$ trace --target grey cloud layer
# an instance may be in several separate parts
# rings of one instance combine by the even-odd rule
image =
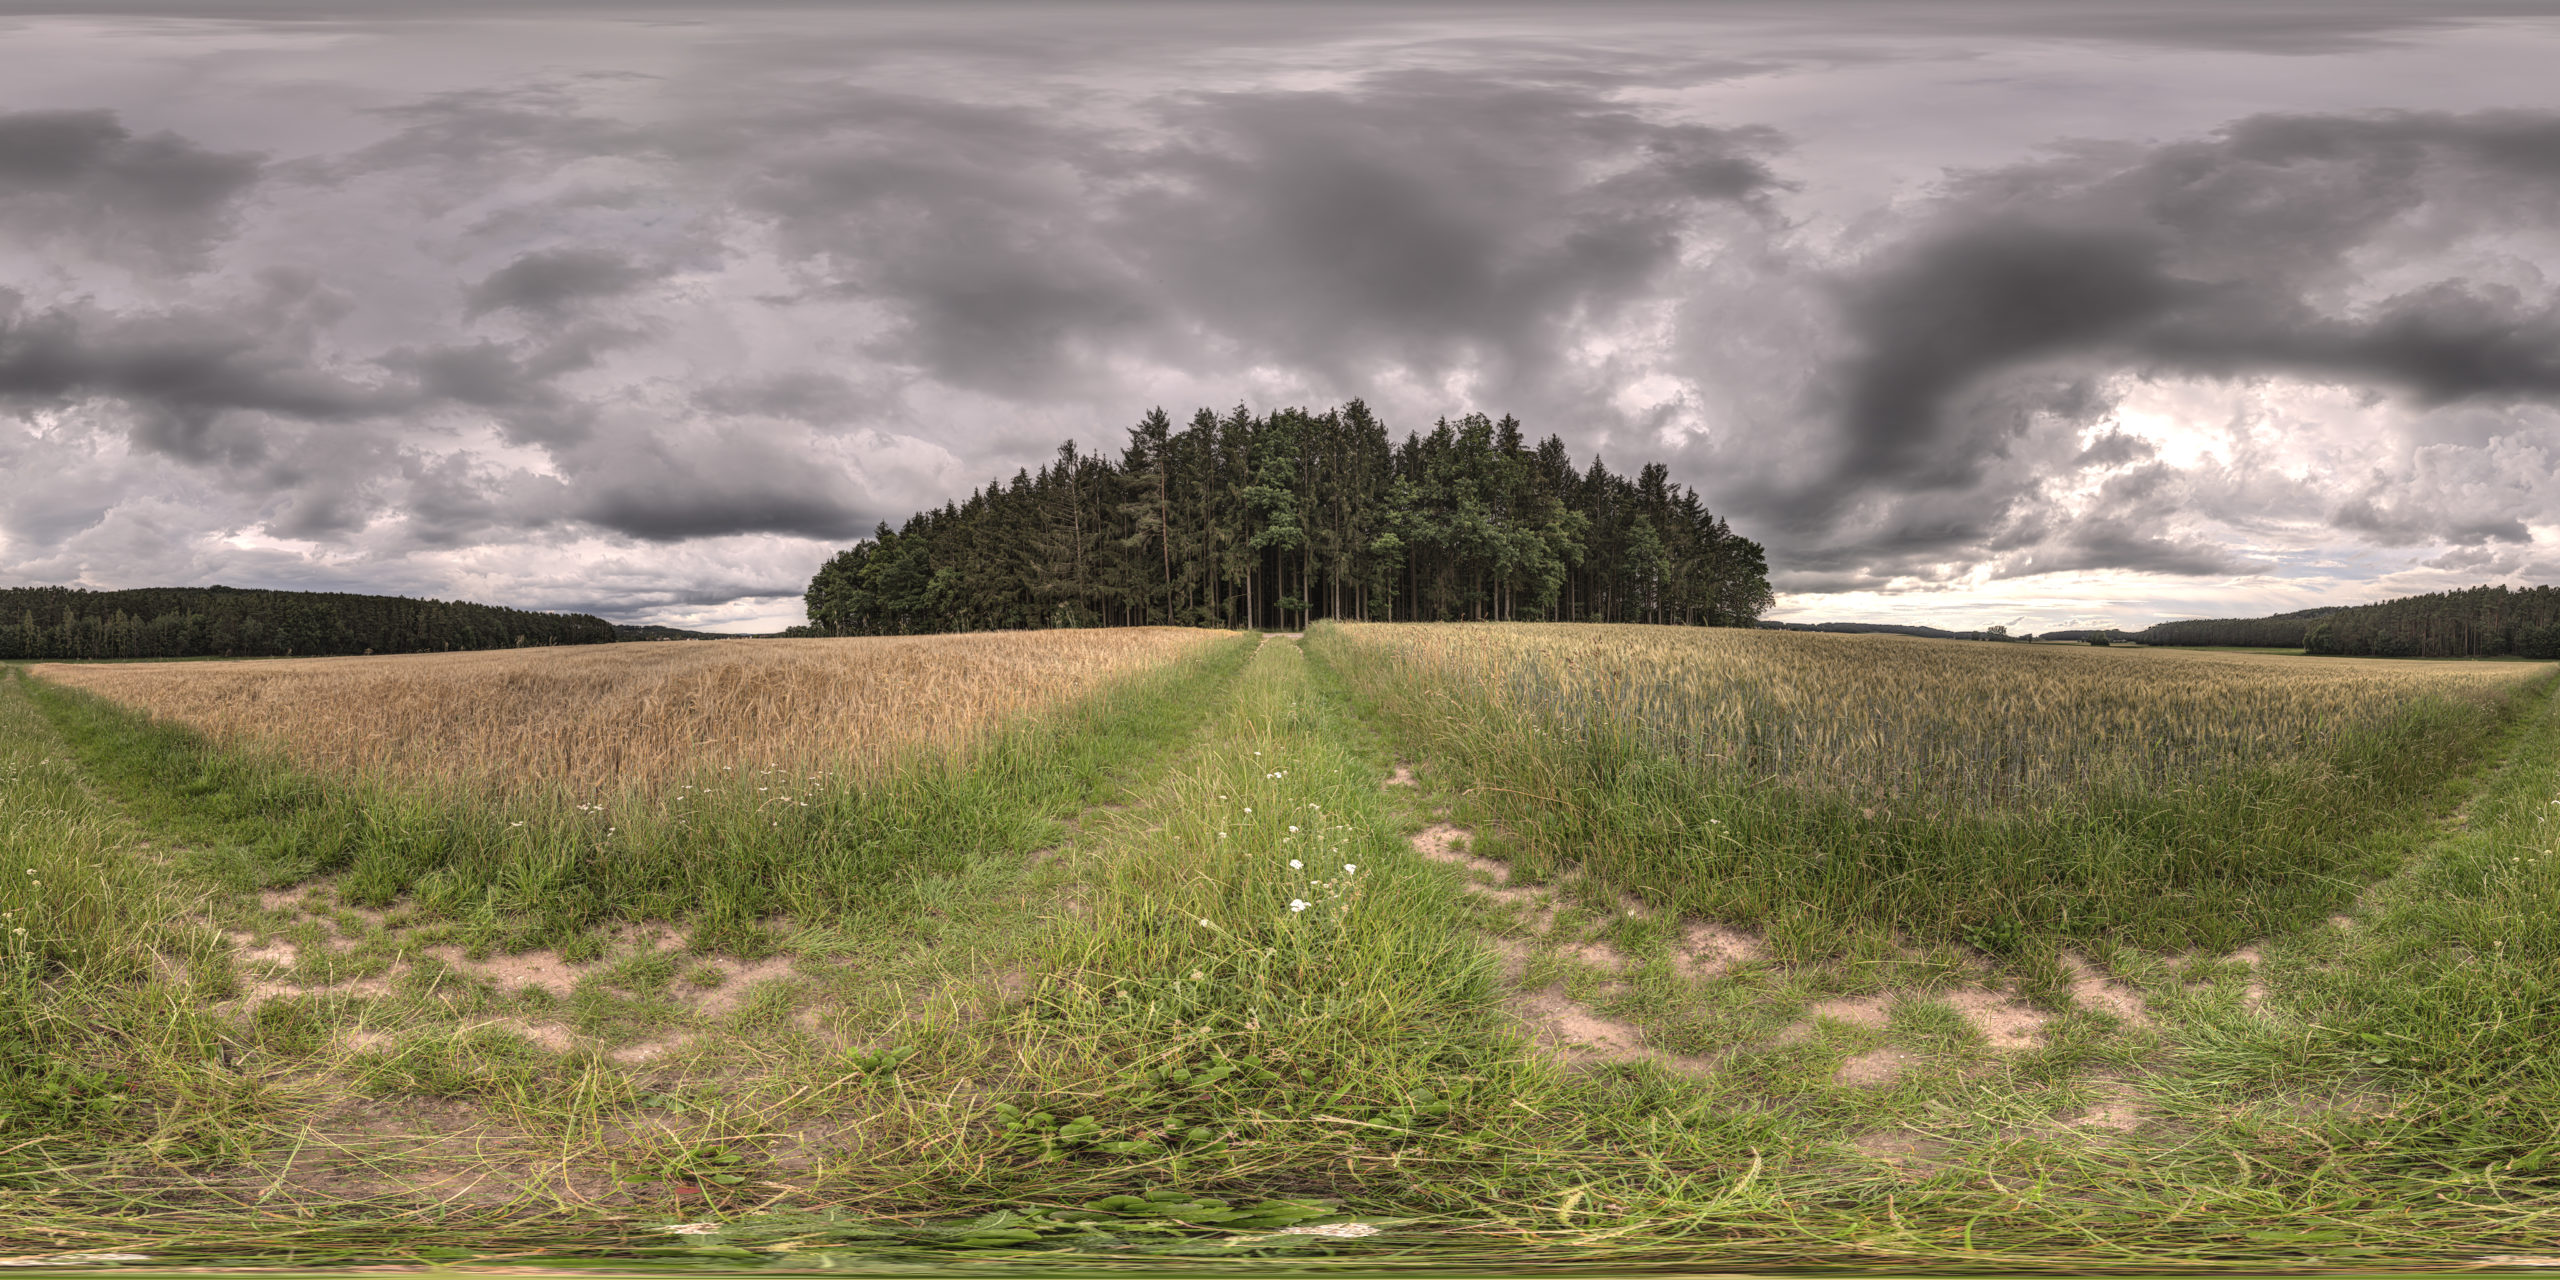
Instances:
[[[261,162],[253,155],[215,152],[167,131],[137,137],[109,110],[26,111],[0,117],[0,220],[21,235],[56,236],[81,242],[100,256],[164,270],[184,271],[201,266],[205,253],[224,230],[236,198],[256,182]]]
[[[1771,548],[1784,587],[1810,591],[2105,569],[2220,576],[2258,565],[2248,537],[2405,549],[2446,569],[2530,564],[2558,493],[2546,482],[2560,365],[2560,117],[2543,111],[2258,113],[2183,140],[2085,142],[1959,174],[1845,229],[1810,225],[1824,139],[1676,100],[1707,81],[1781,81],[1813,21],[1801,6],[1733,6],[1766,47],[1723,49],[1706,21],[1694,49],[1618,32],[1607,52],[1569,32],[1474,38],[1421,9],[1359,30],[1406,61],[1385,71],[1251,23],[1250,47],[1306,60],[1289,73],[1139,75],[1114,95],[1007,82],[1041,47],[942,28],[908,52],[968,68],[941,81],[894,75],[895,51],[850,56],[740,41],[691,69],[491,81],[368,104],[369,136],[324,147],[218,145],[79,103],[0,113],[0,232],[35,250],[0,263],[0,406],[29,425],[0,461],[66,480],[0,492],[10,571],[131,576],[99,550],[163,537],[294,541],[382,566],[436,564],[575,556],[688,566],[656,589],[598,567],[636,602],[675,605],[790,579],[783,565],[1046,455],[1062,435],[1106,444],[1148,404],[1372,400],[1401,428],[1471,409],[1512,412],[1618,464],[1658,455]],[[2468,20],[2383,6],[1940,6],[1937,31],[2342,57]],[[2277,417],[2309,388],[2347,389],[2335,424],[2232,424],[2201,454],[2127,415],[2191,387],[2264,388]],[[1859,58],[1930,38],[1903,7],[1853,7]],[[1179,62],[1218,39],[1183,29],[1148,46]]]
[[[2394,393],[2421,410],[2465,402],[2560,404],[2560,296],[2525,256],[2511,259],[2513,283],[2452,274],[2377,291],[2373,260],[2422,265],[2460,245],[2549,254],[2560,220],[2560,115],[2505,113],[2253,118],[2209,138],[2145,149],[2108,147],[1958,180],[1924,228],[1855,269],[1842,284],[1848,344],[1827,391],[1837,429],[1832,466],[1772,512],[1808,538],[1834,540],[1826,558],[1889,573],[1900,561],[2014,549],[2018,527],[2048,521],[2037,492],[2054,459],[2032,457],[2031,434],[2098,422],[2117,406],[2100,386],[2112,374],[2223,379],[2283,376]],[[2147,508],[2138,470],[2105,481],[2099,517],[2058,537],[2035,569],[2109,567],[2216,573],[2230,557],[2129,532],[2198,507]],[[2398,540],[2520,538],[2523,513],[2449,507],[2379,518],[2374,497],[2356,496],[2332,513],[2339,529]],[[1898,519],[1895,510],[1942,511],[1939,493],[1960,495],[1968,520]],[[2075,466],[2104,468],[2131,458],[2083,456]]]

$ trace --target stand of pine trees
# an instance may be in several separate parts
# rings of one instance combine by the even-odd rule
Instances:
[[[1297,628],[1318,617],[1390,620],[1551,619],[1750,626],[1772,603],[1762,547],[1732,532],[1658,463],[1624,478],[1595,462],[1578,472],[1559,438],[1528,444],[1516,419],[1471,415],[1398,443],[1357,399],[1333,411],[1200,412],[1180,430],[1160,408],[1138,423],[1118,460],[1063,445],[1052,463],[910,519],[837,555],[818,571],[805,596],[813,633],[843,635],[1149,624]]]
[[[0,589],[0,659],[46,659],[344,655],[614,642],[613,625],[592,616],[533,612],[478,604],[339,593],[246,590],[217,586],[95,592],[67,587]]]
[[[2560,658],[2560,588],[2540,586],[2515,591],[2501,585],[2421,595],[2343,609],[2309,626],[2302,645],[2311,654],[2398,657],[2489,657]]]
[[[2328,606],[2259,618],[2241,619],[2195,619],[2157,623],[2130,638],[2140,644],[2156,646],[2213,646],[2291,648],[2304,646],[2306,633],[2317,621],[2342,611],[2339,606]]]

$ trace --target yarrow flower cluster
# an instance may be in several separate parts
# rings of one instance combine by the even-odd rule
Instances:
[[[1235,810],[1224,810],[1225,804],[1255,798],[1246,794],[1213,793],[1218,804],[1207,824],[1217,842],[1230,842],[1241,862],[1239,869],[1246,885],[1261,878],[1252,870],[1271,850],[1262,840],[1277,839],[1277,860],[1289,874],[1283,921],[1305,921],[1307,927],[1327,929],[1344,921],[1357,895],[1352,886],[1360,864],[1342,859],[1356,830],[1351,824],[1329,822],[1319,802],[1282,801],[1277,812],[1265,812],[1273,827],[1254,826],[1255,805],[1238,804]],[[1261,783],[1283,783],[1290,774],[1286,768],[1262,769]],[[1338,865],[1340,873],[1310,873],[1311,866]],[[1273,796],[1260,797],[1267,811],[1274,802]],[[1202,927],[1219,928],[1204,917]],[[1239,822],[1245,830],[1232,829]]]

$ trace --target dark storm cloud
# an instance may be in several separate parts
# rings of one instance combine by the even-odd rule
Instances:
[[[896,319],[883,353],[950,383],[1023,398],[1058,393],[1115,350],[1206,368],[1247,353],[1353,385],[1392,365],[1432,376],[1472,363],[1517,380],[1552,367],[1567,322],[1603,321],[1661,287],[1661,276],[1712,213],[1747,222],[1768,217],[1767,198],[1785,187],[1765,159],[1779,144],[1771,132],[1649,122],[1595,90],[1524,86],[1482,77],[1418,72],[1337,91],[1243,92],[1189,96],[1162,108],[1164,140],[1144,144],[1026,112],[864,94],[837,104],[840,133],[824,148],[784,157],[752,189],[757,206],[777,219],[788,249],[826,268],[829,293],[877,303]]]
[[[526,253],[484,279],[468,292],[466,315],[477,316],[494,310],[514,309],[539,318],[556,319],[579,303],[621,295],[657,278],[658,273],[632,262],[626,255],[612,250],[571,248]]]
[[[784,250],[821,272],[820,294],[878,305],[889,315],[890,333],[872,345],[878,355],[956,385],[1029,399],[1051,393],[1072,381],[1079,356],[1135,341],[1174,322],[1116,245],[1093,222],[1101,178],[1124,163],[1100,134],[1087,126],[1040,113],[872,92],[846,92],[803,107],[802,131],[823,140],[774,156],[745,182],[752,206],[775,221]]]
[[[791,419],[815,425],[841,425],[860,411],[866,401],[843,378],[818,372],[802,371],[714,383],[695,393],[694,403],[713,412],[732,415],[757,415]]]
[[[30,309],[17,294],[0,289],[0,399],[25,404],[66,403],[96,396],[124,401],[136,414],[131,436],[137,445],[193,462],[249,462],[265,456],[265,441],[253,431],[220,431],[225,416],[258,412],[308,422],[348,422],[385,414],[413,404],[415,398],[399,387],[353,381],[320,368],[281,315],[265,307],[221,313],[193,310],[131,316],[67,308]]]
[[[597,406],[558,385],[559,378],[592,368],[603,353],[645,341],[645,333],[600,323],[584,323],[531,342],[482,341],[392,352],[380,360],[384,366],[414,375],[420,395],[428,401],[447,401],[486,412],[514,443],[569,446],[586,440],[594,428]]]
[[[1864,283],[1851,304],[1868,354],[1849,372],[1842,414],[1845,454],[1839,479],[1909,489],[1970,486],[1988,457],[1981,417],[1946,412],[1948,399],[1985,373],[2054,353],[2092,348],[2128,339],[2178,304],[2196,286],[2169,276],[2162,266],[2167,248],[2154,237],[2118,231],[1994,222],[1961,228],[1908,254]]]
[[[2062,519],[2014,540],[2018,546],[2032,548],[2031,556],[2005,560],[2007,573],[2113,569],[2185,575],[2227,574],[2242,562],[2223,546],[2199,539],[2165,535],[2162,530],[2177,514],[2196,505],[2189,483],[2176,469],[2151,461],[2108,476],[2089,511],[2075,519]]]
[[[1841,286],[1855,354],[1837,366],[1828,396],[1839,425],[1835,463],[1822,482],[1795,497],[1786,516],[1807,533],[1832,532],[1835,557],[1939,554],[1946,538],[1884,522],[1881,539],[1848,534],[1861,509],[1943,491],[1975,497],[1986,529],[2014,508],[2035,480],[2013,464],[2029,424],[1998,394],[2018,381],[2112,374],[2229,377],[2281,374],[2388,392],[2422,407],[2466,401],[2560,403],[2560,294],[2450,276],[2366,302],[2340,302],[2365,282],[2364,253],[2390,234],[2396,255],[2417,260],[2453,240],[2560,231],[2560,117],[2538,113],[2395,114],[2342,117],[2261,117],[2240,122],[2212,138],[2145,149],[2089,146],[2059,159],[1959,177],[1931,226],[1873,259]],[[2210,557],[2144,551],[2135,543],[2090,533],[2065,558],[2077,566],[2224,568]],[[2092,391],[2032,405],[2048,421],[2095,423],[2111,406]],[[2340,527],[2371,533],[2383,529],[2352,506],[2339,512]],[[2431,536],[2451,528],[2441,516],[2427,522]]]
[[[200,266],[208,245],[225,229],[235,199],[257,181],[261,163],[255,155],[216,153],[168,132],[136,137],[110,110],[0,112],[0,226],[75,239],[100,255],[180,271]]]
[[[1766,214],[1765,199],[1785,187],[1764,159],[1779,143],[1766,129],[1721,129],[1648,120],[1594,90],[1518,85],[1479,76],[1414,74],[1342,92],[1208,94],[1180,108],[1181,140],[1148,158],[1144,183],[1121,210],[1128,242],[1189,315],[1208,318],[1232,341],[1357,385],[1384,367],[1401,366],[1427,376],[1476,362],[1499,383],[1528,381],[1556,367],[1568,322],[1606,323],[1632,302],[1659,294],[1665,272],[1717,213],[1739,224]]]
[[[576,516],[613,532],[656,543],[751,533],[774,533],[845,541],[869,532],[883,514],[861,510],[847,498],[846,477],[831,468],[816,466],[772,438],[744,432],[721,432],[708,441],[691,439],[680,452],[664,442],[630,441],[580,476]]]

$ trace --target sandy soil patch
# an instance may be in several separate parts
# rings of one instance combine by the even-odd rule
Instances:
[[[1948,993],[1942,998],[1964,1016],[1967,1022],[1995,1051],[2012,1052],[2036,1047],[2042,1042],[2041,1030],[2048,1019],[2047,1015],[2002,993],[1977,989]]]
[[[670,1037],[627,1045],[612,1051],[607,1055],[612,1061],[628,1065],[646,1064],[685,1049],[695,1042],[696,1037],[689,1033],[679,1033]]]
[[[576,1037],[564,1027],[546,1023],[538,1023],[518,1018],[497,1018],[472,1022],[461,1029],[465,1031],[493,1028],[520,1036],[546,1050],[555,1053],[565,1052],[576,1045]]]
[[[2082,1009],[2110,1014],[2131,1026],[2147,1026],[2151,1023],[2144,1000],[2137,990],[2125,983],[2109,978],[2082,956],[2066,950],[2060,959],[2070,977],[2070,992],[2073,1002]]]
[[[2130,1132],[2140,1127],[2146,1119],[2141,1097],[2128,1085],[2119,1081],[2109,1081],[2097,1086],[2097,1096],[2088,1109],[2078,1116],[2064,1122],[2068,1128],[2116,1132]]]
[[[1936,1166],[1949,1147],[1944,1141],[1908,1132],[1873,1132],[1851,1138],[1848,1145],[1860,1155],[1901,1168]]]
[[[1470,834],[1464,830],[1444,822],[1427,827],[1412,838],[1412,847],[1423,856],[1437,862],[1464,867],[1490,879],[1497,885],[1507,884],[1510,877],[1508,865],[1471,854],[1460,847]]]
[[[1399,763],[1388,778],[1382,783],[1382,787],[1413,787],[1418,785],[1416,778],[1409,766]]]
[[[743,961],[722,957],[704,962],[723,976],[720,984],[706,989],[697,987],[688,979],[680,979],[673,987],[682,993],[696,1011],[706,1016],[726,1015],[742,1005],[754,987],[765,982],[793,977],[791,961],[783,956],[754,961]]]
[[[1673,956],[1675,967],[1685,976],[1702,979],[1719,976],[1733,967],[1766,958],[1762,941],[1754,935],[1702,920],[1684,922],[1682,934]]]
[[[280,938],[272,938],[263,945],[254,945],[256,934],[238,931],[228,931],[225,935],[235,949],[235,959],[249,963],[272,964],[289,969],[299,962],[299,947]]]
[[[1561,1055],[1570,1064],[1609,1062],[1650,1061],[1678,1071],[1699,1075],[1714,1069],[1713,1059],[1667,1053],[1644,1046],[1641,1031],[1635,1025],[1596,1013],[1554,989],[1517,996],[1510,1005],[1538,1043]]]
[[[2252,973],[2243,990],[2243,1007],[2253,1012],[2259,1010],[2269,993],[2269,988],[2257,972],[2263,961],[2263,953],[2255,945],[2241,948],[2232,953],[2231,958],[2250,967]]]
[[[507,955],[494,955],[485,960],[469,960],[461,947],[440,946],[427,949],[426,953],[457,971],[485,979],[510,992],[532,987],[563,997],[570,995],[591,966],[566,962],[553,950],[539,950]]]
[[[1807,1008],[1805,1017],[1785,1028],[1773,1040],[1780,1045],[1798,1044],[1812,1039],[1820,1021],[1829,1020],[1872,1030],[1882,1030],[1888,1024],[1891,996],[1872,996],[1868,997],[1840,998],[1818,1001]]]
[[[1834,1074],[1833,1082],[1841,1086],[1867,1088],[1888,1086],[1898,1080],[1904,1072],[1919,1060],[1913,1055],[1902,1050],[1886,1048],[1867,1052],[1848,1059]]]

